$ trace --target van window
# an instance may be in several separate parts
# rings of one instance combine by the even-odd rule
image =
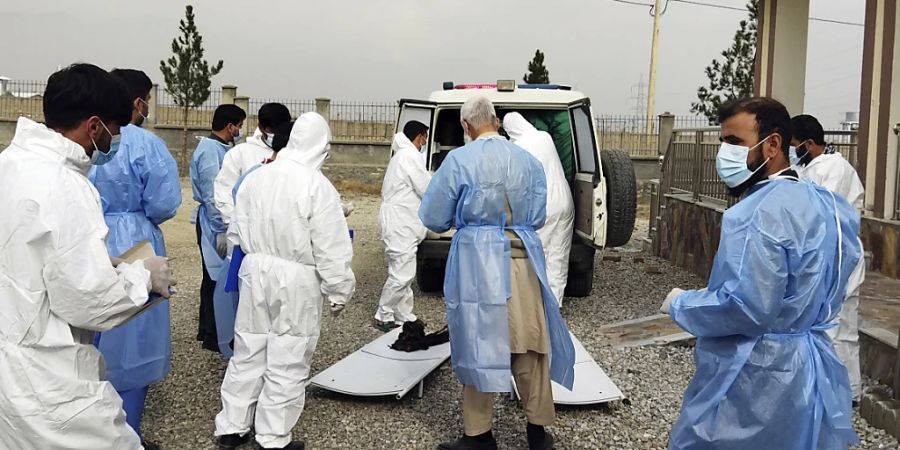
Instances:
[[[593,126],[587,105],[583,105],[572,110],[577,156],[579,164],[578,172],[583,173],[596,173],[597,169],[595,140],[593,130]]]

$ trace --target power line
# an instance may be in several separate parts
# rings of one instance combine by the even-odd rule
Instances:
[[[708,3],[690,0],[669,0],[674,2],[720,9],[744,12],[749,11],[745,8],[718,4]],[[813,17],[809,17],[809,21],[814,21],[835,24],[862,27],[866,26],[862,23],[860,23],[823,18]],[[654,5],[646,3],[637,2],[628,0],[610,0],[615,2],[640,6],[643,6],[651,8],[651,13]]]

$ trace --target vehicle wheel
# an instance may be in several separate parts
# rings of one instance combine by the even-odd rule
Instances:
[[[608,217],[606,235],[606,247],[611,248],[623,246],[629,242],[634,229],[637,203],[637,184],[633,164],[628,154],[620,150],[605,150],[600,152],[602,168],[607,184],[607,211]]]
[[[589,296],[592,290],[593,278],[593,271],[588,271],[584,272],[569,272],[567,283],[565,290],[565,297],[585,297]]]
[[[438,260],[420,260],[417,264],[416,278],[419,289],[423,292],[441,292],[443,288],[445,269],[444,261]]]

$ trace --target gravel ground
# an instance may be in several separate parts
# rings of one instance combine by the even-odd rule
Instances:
[[[637,239],[620,252],[631,253],[617,262],[607,262],[598,257],[593,296],[566,300],[563,310],[574,333],[630,400],[630,406],[620,402],[604,406],[559,408],[556,426],[551,428],[557,439],[557,449],[664,449],[670,427],[678,415],[682,394],[693,373],[692,348],[675,346],[615,350],[605,344],[594,331],[599,325],[654,314],[665,295],[672,287],[693,288],[703,285],[699,278],[648,256],[647,262],[662,265],[662,274],[648,275],[643,270],[643,264],[632,260],[640,248]],[[166,381],[152,388],[144,421],[144,436],[168,449],[214,449],[214,418],[220,407],[219,390],[226,362],[212,353],[201,350],[195,339],[197,330],[200,263],[193,226],[188,223],[190,191],[185,190],[185,205],[177,218],[163,226],[179,285],[179,295],[172,302],[173,345],[172,370]],[[425,379],[425,397],[419,401],[413,394],[399,401],[392,398],[364,399],[346,397],[310,387],[304,412],[294,431],[295,438],[306,440],[309,449],[432,449],[442,441],[456,438],[463,428],[460,413],[461,392],[448,362]],[[346,194],[346,198],[353,201],[357,209],[348,220],[356,235],[354,266],[358,282],[356,296],[339,319],[326,316],[322,325],[322,334],[313,362],[313,373],[319,372],[380,335],[370,324],[386,274],[382,247],[377,237],[376,220],[380,200],[375,196]],[[501,449],[527,448],[524,436],[524,418],[518,405],[504,397],[496,401],[495,430]],[[416,291],[416,313],[433,327],[446,321],[442,299]],[[866,449],[899,449],[897,441],[856,418],[856,425]],[[644,238],[647,228],[645,220],[639,223],[634,237]]]

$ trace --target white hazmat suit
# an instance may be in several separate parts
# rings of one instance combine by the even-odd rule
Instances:
[[[860,258],[859,262],[852,273],[848,282],[846,296],[835,327],[826,331],[832,340],[837,354],[848,370],[854,402],[859,401],[861,394],[861,374],[859,348],[858,313],[860,288],[865,278],[865,258]],[[800,169],[802,178],[809,180],[843,196],[845,200],[859,210],[864,208],[865,195],[863,185],[852,165],[840,154],[822,154]]]
[[[126,423],[120,397],[109,382],[102,381],[104,369],[99,351],[92,345],[94,331],[106,331],[122,323],[136,312],[149,299],[150,275],[141,262],[112,267],[105,242],[107,231],[98,194],[86,177],[92,164],[83,147],[58,133],[26,118],[20,118],[11,145],[0,154],[0,284],[0,449],[140,449],[140,439]]]
[[[254,424],[257,442],[262,446],[280,448],[291,442],[291,430],[302,413],[312,357],[319,337],[323,295],[332,303],[343,305],[351,298],[355,288],[355,278],[351,268],[352,245],[337,191],[318,169],[323,165],[329,147],[330,131],[324,119],[316,113],[306,113],[298,119],[292,130],[288,146],[279,152],[277,160],[255,170],[244,179],[237,194],[232,224],[228,231],[246,254],[240,268],[240,298],[235,325],[234,353],[229,362],[221,390],[223,408],[216,418],[216,435],[246,434]]]
[[[214,196],[215,206],[219,211],[226,226],[231,223],[234,206],[233,193],[233,188],[240,176],[255,166],[262,163],[266,159],[272,156],[273,150],[263,142],[261,132],[258,128],[255,133],[244,142],[235,146],[225,153],[220,170],[214,181]]]
[[[507,113],[503,120],[503,127],[509,135],[512,142],[525,150],[539,160],[544,169],[547,182],[546,223],[537,232],[541,240],[546,263],[549,284],[557,300],[561,306],[567,282],[574,223],[574,205],[572,195],[558,153],[551,136],[547,133],[538,130],[519,113]]]
[[[419,149],[402,133],[397,133],[394,137],[392,145],[393,155],[386,170],[382,188],[382,203],[379,216],[379,229],[385,248],[385,252],[388,264],[388,277],[383,287],[375,319],[381,322],[399,324],[417,319],[413,312],[414,298],[411,286],[416,274],[416,262],[418,246],[426,236],[426,229],[417,215],[422,198],[431,178]]]

